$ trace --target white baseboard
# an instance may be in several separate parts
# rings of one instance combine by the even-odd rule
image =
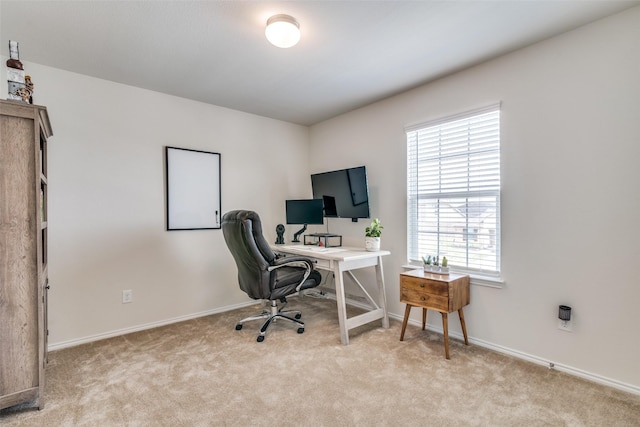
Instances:
[[[53,351],[101,340],[114,337],[167,325],[184,321],[241,308],[256,304],[258,301],[253,300],[247,302],[218,308],[188,315],[163,320],[121,329],[99,334],[61,342],[48,344],[48,351]]]
[[[543,366],[563,372],[597,383],[630,393],[636,395],[640,395],[640,387],[629,384],[578,369],[570,366],[561,364],[533,355],[468,336],[468,340],[470,344],[474,344],[497,352],[505,354]],[[427,329],[443,335],[443,330],[441,326],[427,325]],[[464,342],[464,337],[461,333],[449,331],[449,336]],[[408,323],[421,327],[421,322],[410,318]],[[404,318],[400,315],[390,314],[389,316],[402,322]]]

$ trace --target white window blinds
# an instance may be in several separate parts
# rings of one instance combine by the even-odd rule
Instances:
[[[451,268],[496,276],[500,271],[500,115],[499,104],[442,120],[406,128],[407,148],[408,244],[409,261],[420,261],[422,256],[437,255],[442,259],[446,255]]]

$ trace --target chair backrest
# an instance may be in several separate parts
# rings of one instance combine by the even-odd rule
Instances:
[[[270,273],[267,268],[275,261],[275,255],[262,234],[262,230],[260,218],[256,212],[244,210],[235,210],[227,213],[223,216],[221,228],[227,245],[235,261],[238,271],[239,287],[253,299],[269,299],[271,294],[270,283]]]

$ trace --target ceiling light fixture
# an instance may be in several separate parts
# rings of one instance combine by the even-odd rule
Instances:
[[[282,48],[288,48],[297,44],[300,39],[300,25],[293,17],[283,14],[279,14],[270,17],[267,21],[267,24],[265,34],[269,42],[275,46]]]

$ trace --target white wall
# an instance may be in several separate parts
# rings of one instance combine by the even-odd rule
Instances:
[[[311,127],[311,172],[364,164],[368,169],[373,215],[383,221],[382,247],[393,252],[385,262],[385,276],[391,312],[398,316],[404,312],[399,301],[398,274],[406,260],[406,157],[405,126],[502,101],[502,268],[506,286],[501,289],[471,286],[471,305],[464,310],[469,333],[476,341],[536,359],[569,367],[573,371],[640,390],[638,319],[640,295],[640,190],[640,142],[640,6],[630,10],[413,90]],[[557,330],[558,304],[573,306],[573,333]],[[363,227],[342,221],[337,227],[354,240],[360,239]],[[440,328],[441,320],[432,313],[428,323]],[[452,320],[453,329],[459,331],[457,320]]]
[[[221,230],[165,231],[165,216],[163,147],[167,145],[221,153],[222,189],[222,210],[253,209],[261,214],[267,236],[275,242],[275,225],[284,221],[284,202],[285,198],[309,196],[311,191],[308,162],[308,128],[25,62],[25,67],[35,83],[34,102],[47,106],[54,133],[49,150],[49,194],[50,198],[49,271],[51,286],[49,294],[49,344],[54,348],[149,325],[227,308],[251,300],[238,288],[235,265],[225,245]],[[123,289],[133,289],[134,302],[126,305],[121,302]]]

